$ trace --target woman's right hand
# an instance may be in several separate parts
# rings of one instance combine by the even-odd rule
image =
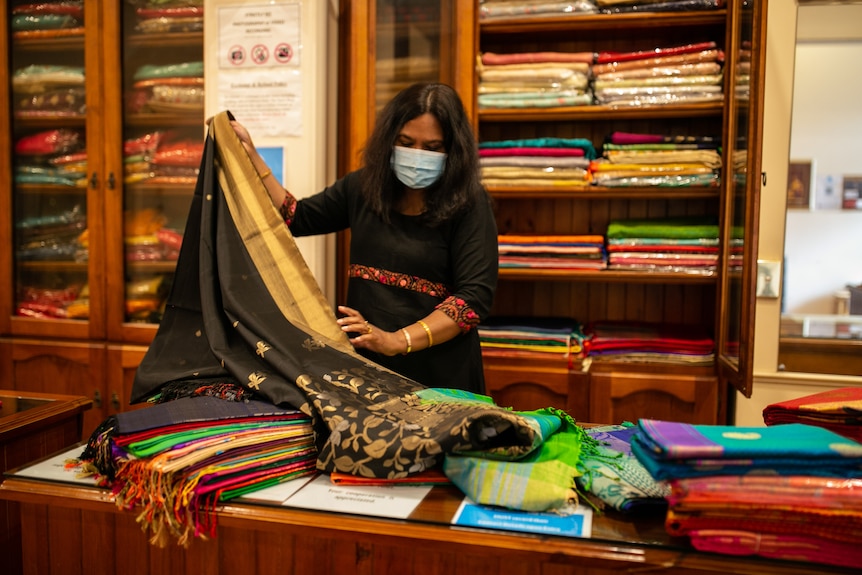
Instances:
[[[250,135],[246,128],[236,120],[231,120],[230,123],[245,149],[250,152],[255,149]]]

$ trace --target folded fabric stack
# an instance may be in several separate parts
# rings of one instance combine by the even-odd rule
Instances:
[[[524,357],[548,359],[552,360],[557,359],[568,364],[574,359],[582,357],[584,349],[583,345],[584,339],[580,323],[572,319],[559,317],[524,317],[494,316],[487,319],[478,326],[479,334],[483,355],[491,357]]]
[[[558,15],[585,14],[595,13],[597,9],[595,3],[591,0],[569,0],[565,1],[553,0],[480,0],[479,7],[479,20],[488,20],[512,18],[548,17]]]
[[[723,52],[718,49],[715,42],[700,43],[622,53],[614,52],[602,52],[598,54],[592,68],[594,80],[593,90],[597,103],[614,107],[719,102],[723,101],[722,78]]]
[[[84,9],[82,0],[66,0],[61,2],[24,2],[12,8],[10,24],[14,39],[35,38],[51,38],[84,35]]]
[[[584,139],[550,138],[517,139],[515,140],[487,141],[479,144],[479,153],[483,184],[489,187],[503,187],[526,186],[532,187],[563,186],[587,186],[590,182],[589,165],[596,156],[596,151],[591,141]]]
[[[203,2],[199,0],[184,0],[180,2],[165,2],[161,0],[144,0],[136,3],[135,15],[137,19],[136,30],[142,33],[198,32],[203,30],[204,13]]]
[[[601,270],[607,267],[603,236],[589,235],[556,235],[552,236],[536,235],[521,235],[505,234],[498,236],[499,248],[499,268],[504,269],[524,268],[529,269],[558,270]]]
[[[591,178],[595,185],[614,187],[645,186],[677,187],[700,186],[718,186],[721,165],[720,138],[708,136],[674,136],[658,134],[645,134],[614,132],[606,137],[603,147],[603,157],[590,163]]]
[[[216,527],[215,505],[263,488],[314,473],[317,456],[310,418],[298,411],[279,408],[262,401],[228,401],[214,397],[202,396],[182,398],[143,409],[120,413],[106,421],[92,436],[81,456],[84,469],[97,475],[99,483],[112,489],[119,508],[139,508],[138,522],[152,534],[152,542],[163,545],[173,538],[186,545],[192,536],[214,536]]]
[[[738,52],[738,57],[736,71],[735,96],[739,101],[746,102],[750,100],[750,81],[751,59],[751,40],[744,40]]]
[[[87,157],[84,132],[77,130],[60,128],[25,135],[17,140],[14,147],[17,160],[14,180],[15,184],[29,184],[86,188],[86,165]]]
[[[862,568],[862,549],[858,545],[862,527],[862,445],[824,428],[795,423],[770,427],[746,427],[699,425],[653,420],[641,420],[632,442],[632,452],[656,480],[668,480],[671,491],[665,526],[669,534],[688,537],[696,549],[735,555],[753,555],[858,568]]]
[[[161,210],[154,208],[143,208],[136,210],[129,210],[124,213],[124,232],[125,256],[127,261],[176,261],[182,240],[182,233],[166,227],[167,218]]]
[[[589,427],[585,429],[586,433],[599,443],[595,451],[583,454],[584,473],[576,478],[576,482],[581,489],[592,496],[592,500],[598,502],[599,507],[609,507],[625,513],[658,512],[665,513],[667,506],[667,499],[671,491],[665,483],[656,481],[631,452],[631,439],[638,429],[630,423],[626,424]]]
[[[725,0],[595,0],[601,14],[639,13],[654,12],[670,12],[691,11],[719,9],[725,5]]]
[[[486,52],[479,55],[477,66],[478,82],[478,104],[480,109],[507,109],[582,106],[594,103],[590,86],[590,69],[594,56],[593,52],[537,52],[506,54]]]
[[[133,114],[172,113],[184,113],[199,114],[203,118],[204,88],[203,61],[190,61],[163,65],[143,65],[136,70],[133,77],[133,83],[127,103],[128,111]]]
[[[86,111],[85,76],[83,67],[43,64],[34,64],[14,70],[12,81],[14,115],[19,118],[62,117],[83,117]]]
[[[633,363],[642,362],[684,365],[713,365],[715,341],[698,326],[615,321],[607,320],[590,323],[584,331],[586,337],[585,346],[587,355],[591,360],[606,363]]]
[[[129,184],[143,182],[164,184],[193,185],[196,181],[204,146],[198,139],[188,138],[178,133],[170,131],[152,131],[135,136],[124,141],[123,155],[124,167],[124,181]]]
[[[663,218],[616,220],[610,222],[606,233],[607,239],[608,261],[610,269],[677,272],[705,275],[714,275],[719,257],[719,229],[715,218],[705,217],[673,217]]]
[[[844,387],[767,405],[763,411],[764,423],[769,426],[791,423],[803,423],[825,428],[856,441],[862,442],[862,387]]]

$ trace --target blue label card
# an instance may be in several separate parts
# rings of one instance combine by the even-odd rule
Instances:
[[[452,520],[453,525],[467,526],[550,535],[573,537],[590,537],[592,524],[592,509],[584,506],[579,506],[564,513],[538,512],[527,512],[487,506],[479,505],[465,498]]]

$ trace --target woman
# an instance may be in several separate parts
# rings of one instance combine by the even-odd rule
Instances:
[[[332,233],[350,228],[351,236],[347,305],[337,307],[341,316],[337,321],[349,336],[355,348],[370,360],[429,387],[450,387],[484,394],[484,382],[477,324],[488,315],[496,287],[498,267],[497,231],[490,198],[481,185],[476,141],[459,96],[450,86],[426,82],[405,88],[382,110],[364,151],[362,168],[343,177],[318,194],[298,201],[273,177],[242,124],[232,124],[271,196],[294,236]]]

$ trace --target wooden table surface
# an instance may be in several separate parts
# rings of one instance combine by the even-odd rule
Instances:
[[[663,515],[633,519],[612,513],[594,516],[592,538],[575,538],[515,533],[487,529],[455,527],[448,524],[464,496],[454,487],[435,487],[407,520],[377,518],[253,503],[230,503],[219,507],[217,537],[208,540],[194,539],[186,549],[176,545],[160,548],[150,544],[135,521],[135,512],[118,509],[107,491],[99,488],[12,477],[0,485],[0,498],[20,503],[24,538],[25,573],[73,573],[174,574],[179,573],[281,575],[325,574],[474,575],[497,574],[574,575],[617,575],[621,572],[632,573],[787,575],[849,573],[853,571],[812,564],[696,552],[684,540],[670,538],[663,530]]]

